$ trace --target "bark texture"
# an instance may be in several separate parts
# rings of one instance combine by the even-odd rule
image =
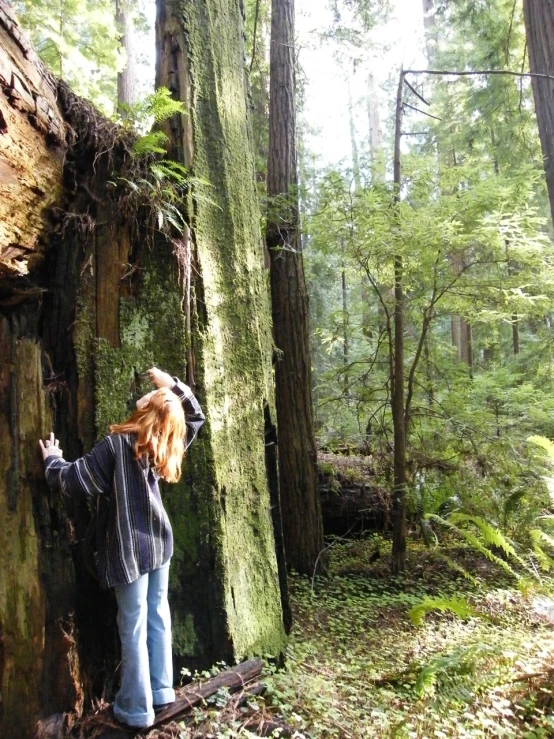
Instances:
[[[554,74],[554,7],[552,3],[545,0],[524,0],[523,4],[530,69],[531,73]],[[542,150],[552,218],[554,223],[554,81],[549,79],[534,78],[532,80],[532,86],[539,132]]]
[[[404,349],[405,299],[403,285],[404,268],[402,256],[396,255],[394,261],[394,340],[391,361],[391,407],[394,436],[392,525],[393,529],[392,558],[391,562],[393,575],[405,570],[407,539],[406,515],[407,511],[406,484],[406,444],[407,426],[404,381]],[[403,70],[400,75],[397,94],[395,124],[394,169],[394,205],[399,206],[401,194],[401,131],[403,108],[404,75]]]
[[[268,415],[275,416],[271,369],[272,342],[269,297],[264,269],[244,63],[243,19],[239,0],[199,0],[174,4],[158,0],[157,36],[159,47],[157,80],[184,102],[189,115],[175,117],[167,128],[170,156],[193,168],[195,175],[210,185],[193,193],[188,205],[190,218],[193,314],[191,340],[195,367],[187,367],[189,381],[203,391],[210,420],[191,470],[192,495],[188,500],[172,490],[169,497],[183,525],[179,540],[182,553],[177,562],[179,586],[174,589],[176,612],[197,614],[193,620],[179,618],[177,629],[183,656],[201,654],[205,659],[233,659],[248,653],[280,653],[285,642],[264,443]],[[205,588],[207,572],[198,567],[197,558],[203,552],[211,568],[211,588]],[[197,510],[203,511],[197,532],[190,524]]]
[[[36,111],[41,104],[40,79],[52,93],[51,129],[22,128],[31,117],[30,109],[21,110],[11,84],[0,89],[0,111],[5,124],[0,143],[10,168],[28,141],[35,142],[16,182],[2,185],[11,197],[23,199],[34,185],[29,174],[52,170],[40,207],[24,205],[24,220],[13,207],[5,223],[19,223],[20,243],[32,245],[15,269],[5,269],[0,280],[0,428],[4,441],[0,449],[0,736],[33,737],[38,719],[64,730],[93,696],[113,697],[118,654],[113,593],[99,591],[93,559],[94,526],[88,502],[47,491],[36,441],[55,428],[68,459],[79,456],[107,431],[107,423],[123,419],[146,388],[142,372],[155,363],[190,380],[209,416],[204,433],[186,457],[184,480],[162,492],[174,526],[176,548],[171,583],[176,663],[199,667],[253,653],[280,654],[285,643],[264,439],[272,415],[270,307],[265,276],[247,116],[239,3],[210,0],[209,14],[203,3],[188,3],[172,47],[179,64],[189,70],[190,115],[176,123],[190,144],[194,135],[196,171],[211,187],[189,199],[190,233],[173,243],[159,236],[152,244],[147,238],[148,211],[138,211],[128,189],[109,186],[122,172],[131,177],[128,136],[36,66],[0,1],[0,55],[8,55],[19,74],[29,64]],[[0,234],[0,255],[12,244],[14,230]],[[4,143],[13,130],[22,144]]]
[[[0,48],[0,86],[2,90],[0,97],[0,280],[7,275],[11,277],[27,274],[34,260],[40,257],[41,247],[39,240],[44,230],[48,209],[61,197],[61,177],[65,144],[65,128],[55,96],[55,84],[39,62],[35,53],[19,29],[6,2],[0,4],[0,26],[3,42]]]
[[[277,355],[275,365],[280,479],[281,483],[283,527],[286,557],[289,566],[302,573],[312,574],[323,545],[323,533],[318,486],[311,392],[311,368],[308,323],[308,300],[305,282],[298,218],[295,101],[294,0],[272,0],[270,64],[268,191],[270,205],[266,238],[271,260],[270,270],[274,337]]]
[[[125,117],[125,108],[121,106],[131,106],[136,103],[135,82],[135,68],[134,31],[130,0],[115,0],[116,20],[121,34],[120,43],[126,54],[126,64],[124,69],[118,73],[117,79],[118,109]]]

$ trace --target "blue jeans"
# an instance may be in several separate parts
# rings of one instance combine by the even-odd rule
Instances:
[[[121,684],[114,703],[113,710],[116,719],[128,725],[144,728],[150,726],[154,720],[153,706],[174,702],[170,612],[167,598],[169,569],[169,562],[160,568],[144,575],[130,584],[114,586],[118,605],[117,619],[122,650],[121,673]]]

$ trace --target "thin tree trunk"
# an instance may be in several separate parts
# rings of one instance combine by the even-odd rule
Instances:
[[[351,144],[352,162],[354,182],[356,189],[360,189],[361,183],[359,156],[353,112],[353,106],[350,83],[348,83],[348,102],[349,124],[349,128]]]
[[[524,0],[523,5],[529,58],[530,72],[535,73],[552,75],[554,71],[554,5],[546,0]],[[552,218],[554,224],[554,80],[532,77],[532,86],[539,133],[541,144]]]
[[[374,75],[369,72],[368,79],[368,94],[367,101],[369,132],[369,141],[372,171],[372,184],[382,184],[385,180],[385,164],[383,152],[383,136],[379,110],[379,104],[376,84]]]
[[[294,0],[272,0],[270,65],[269,144],[268,175],[267,182],[270,201],[266,236],[271,261],[270,274],[274,335],[278,353],[275,369],[280,481],[282,493],[283,530],[287,564],[301,573],[312,574],[317,563],[321,563],[320,554],[323,548],[323,533],[318,486],[311,392],[311,367],[308,324],[308,300],[304,274],[298,216],[295,97],[294,16]]]
[[[119,113],[126,117],[126,113],[125,106],[130,106],[134,105],[136,101],[135,84],[135,71],[134,30],[132,18],[132,13],[130,4],[131,0],[115,0],[116,10],[116,21],[121,33],[120,43],[126,54],[126,64],[123,70],[118,72],[117,81],[117,86],[118,98],[117,103]]]
[[[406,436],[404,382],[404,303],[403,280],[403,260],[401,255],[396,255],[394,262],[394,294],[395,300],[394,323],[394,371],[392,387],[392,410],[394,434],[394,453],[393,508],[392,515],[393,525],[392,570],[395,574],[405,570],[406,544]],[[400,147],[403,100],[404,75],[401,71],[397,95],[395,123],[394,172],[394,200],[397,208],[400,202],[401,176]]]
[[[434,52],[433,44],[434,40],[434,36],[436,29],[436,22],[434,14],[434,0],[422,0],[422,5],[426,51],[428,60],[432,59]]]
[[[385,183],[385,165],[383,151],[383,141],[375,79],[373,74],[369,72],[368,79],[367,108],[369,131],[369,143],[371,162],[371,182],[373,186]],[[373,335],[373,329],[371,325],[371,318],[370,301],[372,293],[367,275],[363,273],[361,279],[362,319],[362,332],[365,337],[371,339]],[[377,305],[377,313],[381,312],[381,306]],[[381,331],[378,326],[378,333]]]
[[[343,335],[343,360],[344,370],[343,379],[345,396],[348,396],[349,389],[348,374],[347,368],[349,360],[348,326],[348,312],[347,291],[346,272],[344,263],[343,262],[341,273],[342,303]]]

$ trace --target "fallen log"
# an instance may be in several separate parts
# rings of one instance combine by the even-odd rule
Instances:
[[[318,453],[319,489],[324,530],[325,535],[339,536],[360,534],[366,531],[383,531],[388,525],[391,502],[390,492],[377,482],[372,457],[346,456],[328,453]]]
[[[228,688],[230,692],[235,692],[243,688],[261,674],[263,667],[262,660],[254,658],[222,672],[200,685],[192,683],[179,691],[176,701],[165,710],[158,714],[154,723],[154,727],[179,717],[217,692],[220,688]]]
[[[249,698],[262,693],[266,687],[258,683],[250,684],[260,676],[263,668],[263,663],[261,659],[254,658],[228,669],[201,683],[194,682],[176,691],[176,701],[168,706],[165,710],[158,713],[152,726],[142,730],[146,733],[162,725],[183,718],[190,710],[204,702],[222,688],[227,688],[231,693],[235,693],[246,687],[247,691],[237,705],[242,704],[244,698],[246,702]],[[97,739],[123,739],[131,734],[138,733],[136,729],[127,728],[115,720],[110,706],[96,714],[84,717],[72,734],[80,739],[93,736]]]

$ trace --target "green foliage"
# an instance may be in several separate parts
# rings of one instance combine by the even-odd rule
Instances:
[[[426,598],[420,603],[412,607],[409,611],[410,618],[415,626],[420,626],[422,623],[426,614],[436,611],[446,611],[451,612],[460,618],[465,619],[478,616],[477,612],[469,605],[466,599],[455,597],[448,599],[437,597],[435,598]]]
[[[180,163],[160,156],[166,154],[167,135],[159,129],[149,130],[153,123],[160,124],[175,115],[186,115],[186,111],[182,102],[172,99],[169,89],[161,87],[134,106],[128,106],[124,112],[123,125],[133,131],[143,131],[142,135],[133,140],[130,159],[127,165],[128,174],[118,177],[114,185],[126,188],[136,208],[145,207],[150,213],[152,228],[170,236],[176,236],[184,231],[186,224],[184,216],[184,199],[192,183],[197,184],[198,198],[202,198],[202,192],[207,184],[198,178],[192,178],[187,168]]]
[[[488,564],[479,591],[443,566],[443,553],[460,566],[467,566],[466,551],[451,547],[429,551],[419,547],[409,548],[410,575],[386,578],[389,564],[380,560],[367,568],[367,554],[375,545],[374,537],[336,544],[330,551],[330,576],[317,580],[313,590],[309,581],[294,575],[291,579],[291,594],[296,620],[287,652],[286,670],[271,669],[266,681],[269,687],[265,699],[270,711],[279,713],[304,739],[327,739],[350,736],[362,739],[391,739],[395,737],[506,737],[549,736],[549,715],[550,685],[551,624],[536,617],[532,593],[524,596],[516,589],[503,586],[496,567]],[[422,601],[454,608],[438,608],[415,630],[406,613]],[[521,677],[528,673],[544,674],[540,688]],[[388,559],[390,547],[380,539],[379,545]],[[463,618],[451,618],[458,611]]]
[[[15,7],[23,27],[28,30],[34,45],[42,59],[55,75],[65,80],[77,94],[91,100],[106,114],[112,114],[117,94],[116,89],[117,72],[124,68],[125,58],[120,49],[119,34],[115,21],[115,5],[113,0],[17,0]]]
[[[433,657],[421,668],[417,677],[414,688],[417,695],[421,698],[438,694],[442,702],[453,701],[459,704],[469,703],[475,696],[475,692],[471,688],[476,684],[475,673],[483,658],[498,654],[498,650],[491,648],[488,644],[475,643],[446,654],[440,654]],[[468,614],[461,617],[469,617]]]
[[[479,517],[453,513],[448,519],[432,514],[428,514],[428,518],[440,524],[459,536],[478,552],[513,576],[516,580],[520,578],[519,573],[513,569],[507,561],[493,553],[489,547],[498,546],[508,555],[514,558],[524,569],[528,570],[527,566],[517,554],[512,546],[498,530]],[[457,525],[456,522],[470,522],[475,524],[479,530],[480,538],[468,529]]]
[[[140,138],[134,143],[133,152],[137,155],[146,155],[150,153],[165,153],[165,149],[158,148],[167,141],[167,137],[159,130],[152,130],[152,125],[162,123],[175,115],[187,115],[184,103],[173,98],[171,93],[167,88],[162,86],[132,106],[124,106],[121,123],[125,126],[141,134]]]

